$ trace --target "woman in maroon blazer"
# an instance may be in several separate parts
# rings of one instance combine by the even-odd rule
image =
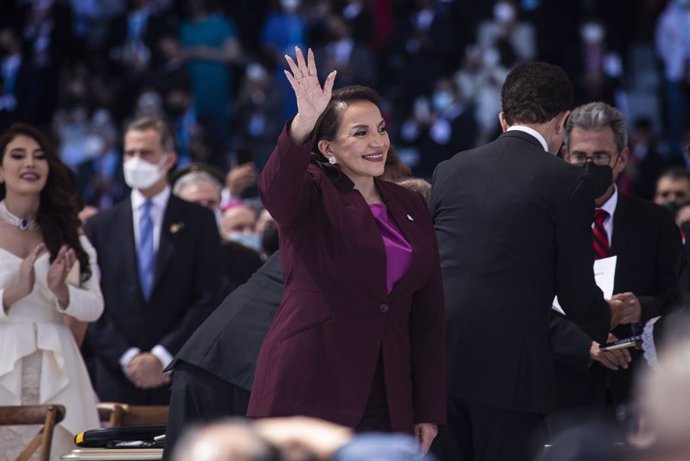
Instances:
[[[279,224],[285,286],[282,302],[260,351],[248,414],[253,417],[297,415],[315,416],[361,430],[381,430],[415,433],[425,451],[437,433],[437,424],[445,423],[445,320],[439,259],[434,231],[425,202],[419,194],[378,178],[383,172],[390,142],[374,91],[365,87],[348,87],[332,92],[336,72],[331,72],[321,88],[311,49],[306,60],[298,48],[296,61],[286,56],[291,71],[285,73],[297,97],[298,113],[281,134],[276,147],[258,180],[263,203]]]

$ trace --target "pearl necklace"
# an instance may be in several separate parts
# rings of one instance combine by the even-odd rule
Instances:
[[[15,226],[22,231],[32,230],[38,228],[39,226],[35,219],[20,218],[8,210],[5,204],[4,200],[0,202],[0,219],[11,225]]]

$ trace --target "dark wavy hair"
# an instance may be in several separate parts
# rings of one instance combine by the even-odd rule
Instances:
[[[333,91],[331,99],[326,107],[316,122],[312,135],[312,161],[328,171],[331,170],[341,171],[338,165],[331,165],[328,160],[320,151],[318,147],[319,141],[323,140],[332,141],[335,137],[340,126],[344,109],[351,103],[355,102],[368,101],[374,104],[378,107],[380,104],[380,97],[376,91],[368,87],[356,85],[341,88]]]
[[[537,124],[546,123],[562,112],[572,109],[574,97],[572,84],[567,75],[560,67],[542,62],[526,62],[515,67],[506,78],[501,90],[502,108],[506,122],[510,125],[522,123]]]
[[[66,167],[59,158],[53,143],[39,130],[29,125],[21,124],[13,124],[0,137],[0,165],[4,159],[7,146],[17,137],[21,135],[26,136],[36,141],[44,152],[49,168],[49,172],[45,186],[40,193],[40,203],[36,220],[39,225],[44,242],[50,254],[50,263],[54,261],[62,245],[66,244],[73,249],[80,264],[80,278],[81,282],[88,280],[92,274],[88,255],[82,246],[79,239],[81,224],[78,217],[79,209],[79,202],[76,178],[73,172]],[[0,188],[0,199],[5,197],[6,192],[4,184]]]

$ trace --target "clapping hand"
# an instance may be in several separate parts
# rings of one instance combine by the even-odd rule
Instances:
[[[34,265],[36,261],[46,250],[46,246],[42,243],[36,246],[22,262],[20,265],[20,269],[19,280],[17,286],[17,297],[20,298],[27,296],[32,292],[35,282],[35,274]]]
[[[47,285],[50,290],[57,298],[63,308],[67,307],[69,303],[69,293],[67,288],[66,279],[76,260],[76,254],[73,249],[63,245],[60,249],[56,257],[50,266],[47,275]]]
[[[296,56],[296,62],[292,57],[284,55],[291,71],[283,70],[295,93],[298,111],[290,127],[290,135],[296,143],[302,144],[307,138],[313,129],[318,118],[325,109],[330,101],[335,78],[337,71],[332,71],[327,77],[322,88],[319,82],[313,51],[309,48],[306,61],[300,48],[295,46]]]

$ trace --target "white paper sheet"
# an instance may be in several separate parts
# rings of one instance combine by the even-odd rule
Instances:
[[[610,299],[613,294],[614,280],[617,260],[617,256],[611,256],[611,257],[595,260],[593,266],[595,282],[602,291],[605,299]],[[564,315],[566,315],[559,303],[557,295],[553,302],[552,309]]]

